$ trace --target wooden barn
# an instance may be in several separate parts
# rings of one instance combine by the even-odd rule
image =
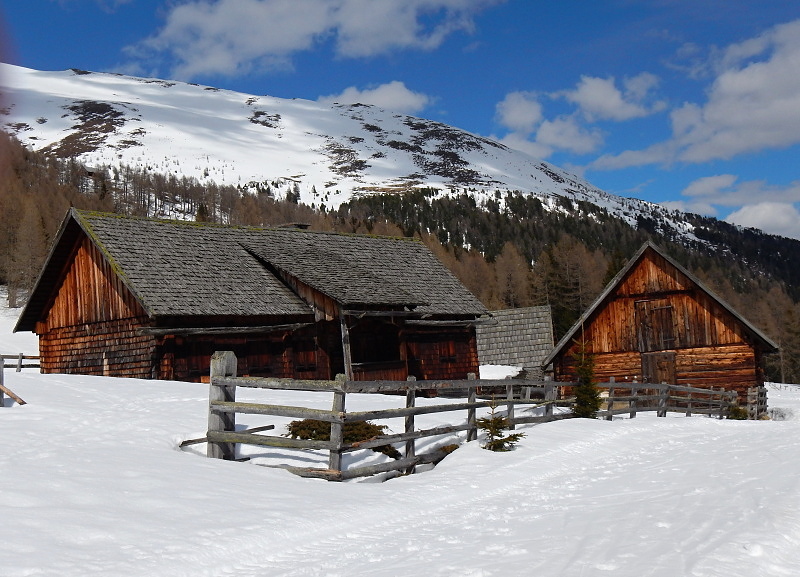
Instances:
[[[211,354],[216,350],[232,350],[239,357],[239,375],[329,379],[342,372],[354,380],[463,378],[478,371],[475,324],[488,311],[418,240],[315,232],[293,228],[252,228],[138,218],[70,209],[15,330],[38,333],[42,372],[84,374],[197,381],[207,379]]]
[[[618,382],[647,382],[721,388],[737,391],[745,400],[747,388],[763,385],[762,355],[777,351],[776,344],[707,288],[684,268],[648,241],[616,276],[593,304],[560,341],[542,364],[552,365],[555,381],[575,381],[574,356],[579,352],[578,343],[584,341],[587,352],[594,354],[595,379],[605,383],[612,377]]]

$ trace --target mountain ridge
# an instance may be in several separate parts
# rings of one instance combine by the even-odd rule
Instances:
[[[6,102],[0,114],[3,129],[28,147],[64,158],[73,157],[90,167],[126,165],[134,168],[195,178],[201,183],[212,181],[258,192],[268,186],[277,199],[293,190],[301,203],[334,208],[349,200],[370,195],[400,193],[423,188],[439,189],[443,194],[473,193],[479,203],[499,193],[517,191],[538,197],[552,210],[558,210],[559,197],[588,202],[607,209],[633,226],[643,218],[655,218],[688,241],[697,241],[679,213],[646,201],[609,194],[576,175],[490,139],[441,123],[361,104],[327,106],[313,101],[252,95],[194,84],[72,69],[59,72],[43,72],[0,63],[0,77]]]

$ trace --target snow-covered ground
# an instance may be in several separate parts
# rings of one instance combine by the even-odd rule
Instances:
[[[1,576],[280,576],[284,575],[455,576],[783,576],[800,576],[800,442],[800,390],[794,386],[769,386],[769,405],[791,414],[788,420],[743,422],[673,416],[659,419],[649,415],[612,421],[568,420],[523,429],[527,435],[512,453],[490,453],[475,443],[465,444],[430,471],[389,481],[336,483],[298,478],[282,470],[255,465],[292,459],[294,464],[320,462],[314,453],[263,454],[246,463],[206,460],[202,443],[181,451],[180,441],[203,435],[206,425],[207,385],[5,371],[5,383],[28,402],[23,406],[7,402],[0,410],[0,566]],[[37,352],[30,335],[10,335],[17,311],[0,308],[0,353]],[[396,397],[348,398],[348,407],[396,405]],[[276,403],[329,402],[294,393],[271,396]],[[418,427],[433,424],[444,416],[418,417]]]

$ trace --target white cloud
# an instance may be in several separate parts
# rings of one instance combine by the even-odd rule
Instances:
[[[603,140],[599,132],[595,130],[588,130],[579,125],[574,117],[559,117],[554,120],[542,122],[536,134],[536,141],[542,145],[557,149],[566,150],[578,154],[586,154],[594,151],[602,144]]]
[[[731,223],[750,228],[757,228],[768,233],[800,239],[800,212],[795,205],[789,203],[769,202],[763,202],[745,206],[738,210],[731,213],[725,220]]]
[[[710,204],[705,202],[688,202],[681,200],[675,201],[667,201],[660,203],[660,205],[670,210],[676,210],[682,212],[692,213],[710,216],[717,216],[717,208]]]
[[[720,195],[730,191],[730,187],[735,183],[738,177],[730,174],[725,174],[699,178],[692,182],[680,193],[685,196],[696,197],[703,196],[707,197]]]
[[[365,0],[193,0],[170,6],[166,14],[165,25],[155,34],[129,49],[129,54],[135,58],[162,58],[173,63],[170,72],[171,77],[189,79],[201,74],[219,74],[233,76],[254,68],[290,67],[292,54],[311,49],[322,40],[333,37],[336,53],[342,57],[365,57],[400,49],[434,50],[454,31],[473,29],[473,15],[488,7],[506,0],[405,0],[400,2]]]
[[[796,206],[800,201],[800,180],[785,186],[774,186],[760,180],[739,181],[737,176],[730,174],[720,174],[697,179],[689,184],[681,193],[683,200],[665,202],[661,204],[670,209],[716,216],[720,207],[736,207],[724,220],[746,227],[758,228],[768,233],[800,238],[800,215]]]
[[[596,151],[603,143],[604,137],[598,129],[584,126],[580,119],[590,123],[602,120],[622,121],[649,115],[664,108],[665,104],[660,101],[650,104],[646,104],[659,82],[657,77],[648,73],[643,73],[623,81],[624,90],[617,88],[615,80],[583,76],[574,90],[551,93],[549,97],[555,99],[563,98],[577,107],[577,111],[571,114],[563,114],[552,119],[546,119],[537,93],[519,91],[508,93],[503,100],[496,105],[496,121],[511,132],[501,139],[507,145],[531,153],[540,158],[546,158],[558,149],[578,154],[586,154]]]
[[[393,81],[370,89],[360,90],[355,87],[349,87],[339,94],[319,97],[318,101],[325,104],[339,103],[344,104],[353,104],[357,103],[370,104],[392,111],[408,114],[413,114],[424,109],[430,104],[432,99],[425,94],[414,92],[407,88],[403,82]]]
[[[657,77],[648,73],[643,73],[637,76],[623,81],[624,91],[619,89],[614,78],[603,78],[583,76],[574,90],[560,93],[566,100],[578,106],[582,113],[589,122],[604,120],[623,121],[643,117],[664,109],[665,105],[661,100],[648,106],[646,102],[652,90],[656,88],[659,82]]]
[[[716,75],[707,92],[708,96],[706,103],[686,103],[671,112],[672,138],[639,151],[628,151],[615,155],[606,155],[595,162],[592,167],[600,169],[614,169],[653,163],[669,164],[673,162],[700,163],[716,160],[728,160],[738,155],[791,146],[800,143],[800,19],[774,27],[760,36],[728,47],[717,54],[709,65]]]
[[[506,95],[503,101],[499,102],[496,106],[496,117],[499,123],[513,132],[525,134],[530,134],[539,125],[543,118],[542,107],[533,93],[525,92],[511,92]]]
[[[511,133],[501,138],[492,135],[492,138],[511,148],[524,152],[538,159],[544,159],[550,156],[554,152],[553,148],[534,141],[529,140],[524,134],[516,133]]]
[[[769,202],[791,203],[800,202],[800,181],[795,181],[786,186],[780,186],[770,185],[762,180],[739,181],[737,176],[729,174],[723,174],[700,178],[692,182],[682,191],[680,195],[693,199],[693,201],[721,206],[740,206],[754,203]]]
[[[524,106],[515,107],[514,113],[507,113],[506,122],[509,127],[517,126],[520,130],[511,132],[501,138],[493,137],[509,147],[525,152],[537,158],[545,159],[558,150],[568,151],[577,154],[584,154],[595,151],[603,142],[602,134],[595,130],[589,130],[581,126],[574,117],[562,116],[552,120],[543,120],[537,123],[532,121],[535,116],[533,107],[527,117],[523,112]],[[507,97],[503,102],[509,101]]]

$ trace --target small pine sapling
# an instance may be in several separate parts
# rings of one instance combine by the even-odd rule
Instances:
[[[585,340],[581,339],[580,341],[574,341],[577,347],[577,351],[575,357],[575,369],[578,383],[575,388],[575,405],[572,413],[577,417],[582,418],[596,418],[596,415],[601,406],[602,401],[594,379],[594,356],[588,351],[588,346]]]
[[[477,426],[486,433],[487,439],[483,447],[485,449],[498,452],[503,452],[512,450],[515,444],[526,435],[523,433],[515,433],[508,435],[504,435],[505,430],[509,428],[510,424],[506,417],[496,412],[496,404],[493,397],[490,407],[490,415],[476,420]]]

